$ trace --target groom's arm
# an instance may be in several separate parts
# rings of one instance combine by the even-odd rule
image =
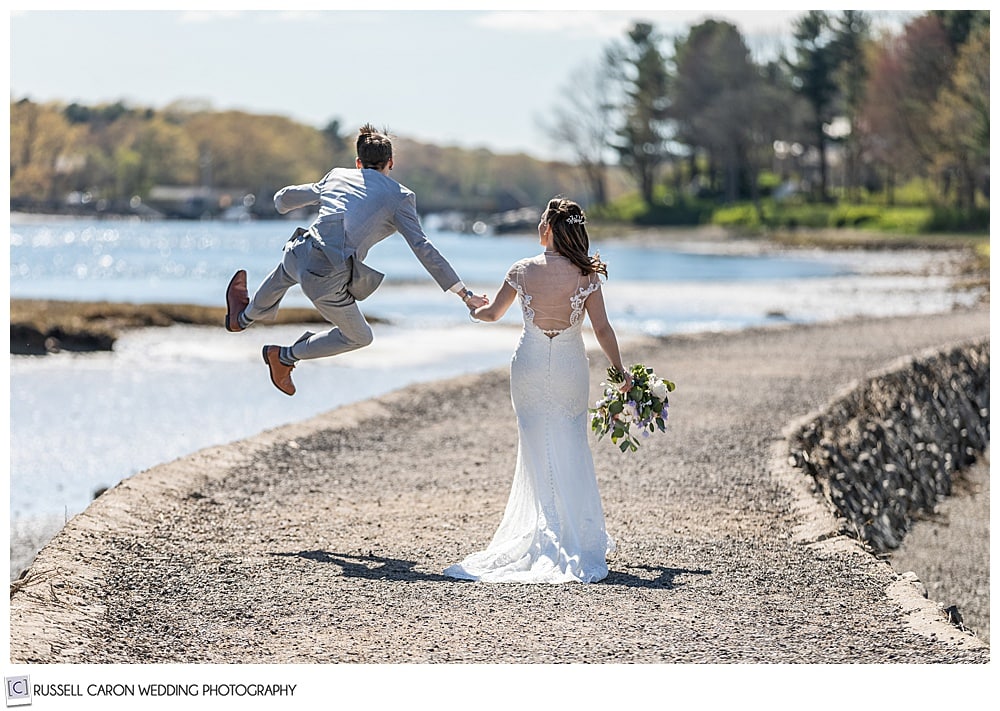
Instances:
[[[276,210],[281,214],[285,214],[295,209],[318,204],[320,203],[323,183],[331,178],[334,172],[332,169],[321,181],[314,183],[287,186],[275,193],[273,199]]]
[[[310,184],[287,186],[278,191],[273,198],[275,207],[279,214],[285,214],[295,209],[320,203],[320,191],[317,183]]]
[[[411,192],[404,196],[394,214],[396,227],[426,270],[444,291],[453,291],[462,296],[466,288],[457,273],[426,236],[420,224],[415,205],[415,195]]]

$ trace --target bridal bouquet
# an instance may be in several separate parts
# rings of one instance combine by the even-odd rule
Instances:
[[[629,371],[632,377],[632,387],[626,392],[620,392],[619,385],[625,381],[624,373],[612,367],[608,369],[608,382],[604,383],[604,397],[596,403],[596,407],[590,409],[592,430],[601,438],[610,431],[611,442],[619,446],[622,452],[638,450],[639,444],[638,438],[632,431],[633,425],[637,428],[638,434],[645,438],[657,430],[664,432],[668,415],[668,393],[675,389],[675,384],[656,375],[653,369],[641,364],[634,364]]]

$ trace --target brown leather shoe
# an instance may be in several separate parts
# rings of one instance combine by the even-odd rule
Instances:
[[[269,369],[270,377],[273,384],[281,391],[290,396],[295,394],[296,390],[291,378],[291,372],[295,366],[287,366],[279,360],[280,347],[275,345],[265,345],[262,350],[262,356]]]
[[[227,312],[225,322],[226,330],[232,332],[239,332],[246,329],[240,326],[238,317],[249,304],[249,299],[247,285],[247,272],[241,269],[237,271],[230,281],[226,292]]]

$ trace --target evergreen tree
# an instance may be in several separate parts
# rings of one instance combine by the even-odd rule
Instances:
[[[839,62],[838,49],[835,43],[829,14],[823,11],[811,10],[796,22],[794,29],[794,48],[795,56],[789,63],[795,89],[808,103],[811,108],[809,126],[813,142],[818,152],[819,167],[817,197],[824,201],[829,200],[828,187],[827,145],[829,140],[824,126],[832,121],[838,92],[835,76]]]
[[[860,181],[859,171],[861,147],[858,124],[864,100],[868,73],[865,58],[865,46],[870,40],[871,19],[862,11],[848,10],[835,17],[833,24],[834,35],[832,45],[837,65],[835,79],[843,100],[843,109],[849,128],[844,140],[846,187],[850,198],[856,198],[856,190]]]
[[[698,175],[697,157],[700,153],[708,156],[709,182],[713,190],[718,190],[718,181],[727,202],[732,202],[749,193],[753,178],[748,158],[752,150],[751,117],[759,108],[757,85],[760,77],[750,58],[750,53],[739,30],[731,23],[709,20],[692,28],[689,35],[676,43],[675,59],[677,71],[672,88],[671,115],[677,122],[677,139],[690,148],[692,179]],[[717,170],[721,170],[721,182],[718,178]]]
[[[666,159],[668,96],[670,81],[665,58],[660,48],[660,38],[650,23],[635,23],[628,33],[629,44],[617,44],[610,49],[606,57],[610,67],[615,70],[622,87],[623,103],[620,107],[621,121],[614,147],[619,154],[622,165],[630,171],[639,187],[642,199],[648,206],[652,206],[654,188],[660,167]]]

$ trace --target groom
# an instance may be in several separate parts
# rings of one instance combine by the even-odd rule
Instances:
[[[319,214],[308,230],[297,228],[285,246],[282,260],[250,298],[245,270],[238,270],[227,287],[226,330],[240,333],[257,320],[268,321],[275,319],[281,299],[289,288],[297,283],[322,316],[335,327],[322,333],[306,332],[290,346],[265,345],[261,351],[273,384],[288,396],[296,392],[290,373],[299,360],[327,357],[368,346],[373,340],[372,331],[356,302],[369,296],[379,285],[384,276],[363,263],[370,248],[398,230],[419,260],[442,289],[456,293],[470,310],[489,303],[486,297],[473,294],[423,233],[416,211],[415,193],[388,176],[393,166],[392,146],[388,136],[367,123],[358,131],[356,169],[334,168],[317,183],[287,186],[274,195],[274,205],[281,215],[308,205],[319,205]]]

